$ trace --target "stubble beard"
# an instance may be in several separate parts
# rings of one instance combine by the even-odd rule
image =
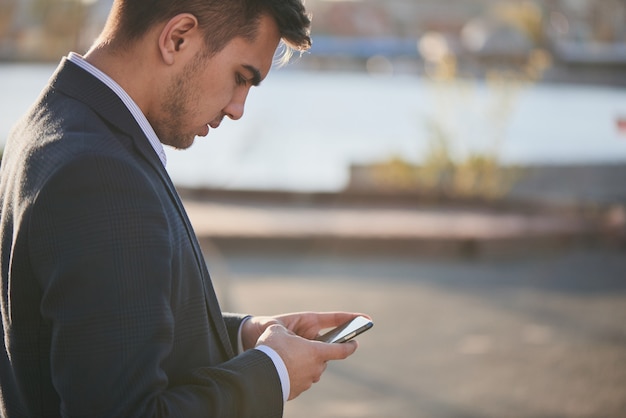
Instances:
[[[192,112],[191,103],[197,103],[197,85],[198,75],[201,63],[201,59],[196,59],[186,65],[182,72],[175,77],[170,83],[166,91],[165,97],[161,106],[161,111],[164,116],[163,120],[158,124],[159,128],[155,130],[161,142],[177,149],[187,149],[192,145],[195,139],[195,133],[186,130],[190,127],[185,126],[184,116]]]

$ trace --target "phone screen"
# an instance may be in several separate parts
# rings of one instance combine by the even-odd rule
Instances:
[[[342,325],[339,326],[318,337],[317,340],[329,343],[342,343],[350,340],[373,326],[373,322],[367,318],[359,316]]]

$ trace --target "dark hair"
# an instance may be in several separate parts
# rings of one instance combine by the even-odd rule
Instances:
[[[256,35],[260,17],[266,15],[272,17],[277,24],[280,35],[286,47],[285,55],[287,59],[294,50],[305,51],[311,47],[310,31],[310,19],[301,0],[115,0],[111,14],[112,23],[115,31],[113,42],[121,46],[126,45],[142,36],[154,25],[168,20],[181,13],[191,13],[198,19],[201,30],[205,33],[208,54],[214,54],[222,50],[228,42],[239,36],[252,40]]]

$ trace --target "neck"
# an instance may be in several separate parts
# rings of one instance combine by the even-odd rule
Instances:
[[[146,48],[141,48],[139,44],[124,50],[117,48],[113,48],[110,44],[104,43],[98,43],[91,48],[84,56],[85,60],[112,78],[116,83],[120,85],[139,107],[144,114],[149,114],[154,95],[157,93],[155,86],[159,85],[155,80],[155,66],[150,63],[150,58],[147,53],[143,52]]]

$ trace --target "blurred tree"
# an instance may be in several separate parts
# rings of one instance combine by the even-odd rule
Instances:
[[[80,34],[86,21],[87,13],[86,3],[82,0],[34,0],[32,4],[32,17],[39,24],[44,35],[42,42],[43,48],[41,52],[46,55],[42,58],[57,58],[59,54],[63,54],[79,45]]]
[[[539,6],[533,1],[527,0],[519,2],[508,2],[496,3],[491,10],[492,15],[497,19],[510,24],[516,27],[523,32],[533,41],[535,45],[543,45],[544,41],[543,20],[543,15]]]
[[[0,41],[2,40],[10,33],[12,24],[17,6],[17,0],[0,0]]]
[[[471,94],[475,89],[471,80],[459,77],[457,58],[451,49],[446,46],[443,38],[434,33],[424,36],[418,45],[426,63],[426,74],[434,89],[436,114],[426,118],[429,145],[418,166],[396,157],[390,159],[376,166],[373,175],[373,180],[377,187],[394,190],[418,191],[428,195],[483,199],[487,201],[504,197],[523,173],[520,167],[503,165],[500,160],[500,153],[515,100],[520,90],[539,79],[550,64],[550,56],[542,49],[533,49],[521,66],[507,66],[491,67],[485,74],[486,95],[476,96]],[[472,149],[462,152],[462,141],[467,135],[480,136],[478,141],[483,143],[482,149]],[[475,131],[468,124],[467,113],[473,113],[472,118],[484,118],[484,129]]]

